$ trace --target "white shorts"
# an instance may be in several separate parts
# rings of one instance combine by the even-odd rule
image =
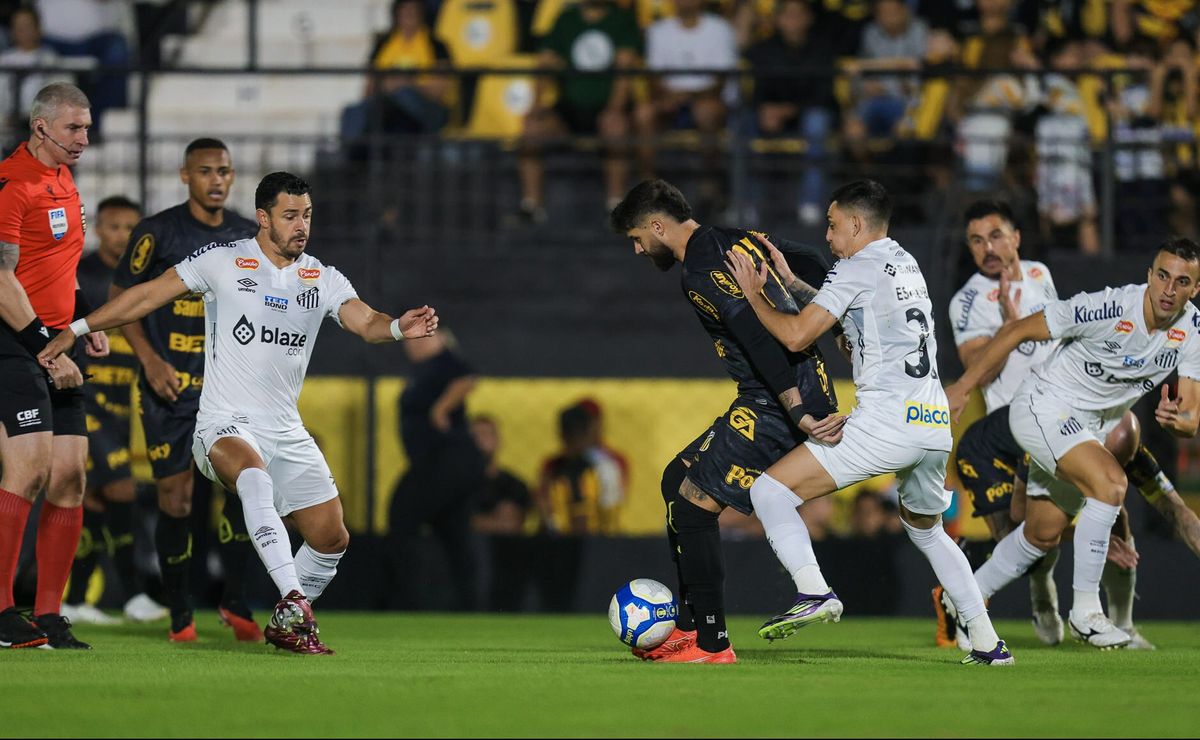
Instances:
[[[241,420],[225,419],[198,419],[193,444],[193,456],[201,473],[212,481],[220,483],[207,456],[214,444],[223,437],[237,437],[250,445],[263,461],[273,484],[275,507],[280,516],[286,516],[294,511],[318,505],[337,497],[338,493],[332,474],[322,453],[311,436],[303,426],[284,432],[261,432]]]
[[[915,514],[928,515],[941,514],[950,506],[951,493],[944,488],[949,451],[929,450],[899,444],[881,439],[867,432],[867,428],[878,428],[878,421],[868,420],[859,415],[851,415],[843,428],[843,437],[837,445],[829,446],[810,440],[804,443],[820,464],[832,478],[839,489],[878,475],[896,473],[900,500],[904,508]]]
[[[1014,439],[1030,456],[1027,496],[1035,498],[1049,498],[1061,509],[1070,516],[1077,514],[1084,504],[1084,496],[1076,487],[1056,478],[1057,462],[1077,445],[1093,440],[1103,445],[1108,434],[1121,422],[1125,409],[1094,411],[1076,409],[1070,400],[1052,395],[1035,383],[1031,383],[1029,388],[1025,388],[1010,402],[1009,423]]]

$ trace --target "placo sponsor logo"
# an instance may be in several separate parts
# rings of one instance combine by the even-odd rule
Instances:
[[[906,405],[906,423],[915,425],[933,427],[950,427],[950,420],[948,407],[944,406],[927,405],[922,403],[909,401]]]

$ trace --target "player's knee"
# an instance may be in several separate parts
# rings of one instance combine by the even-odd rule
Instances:
[[[319,553],[326,554],[339,554],[345,552],[348,548],[350,537],[348,532],[344,526],[341,526],[327,534],[316,541],[309,542],[310,547]]]
[[[1040,531],[1026,527],[1022,534],[1027,542],[1043,552],[1048,552],[1059,546],[1061,538],[1061,531]]]
[[[665,504],[669,505],[685,479],[688,468],[679,458],[675,458],[663,469],[660,485],[660,492]]]
[[[682,534],[699,532],[718,529],[719,513],[698,506],[680,494],[677,488],[672,499],[673,506],[670,507],[671,515],[671,520],[676,532]]]
[[[1111,505],[1120,505],[1123,501],[1128,485],[1128,479],[1123,469],[1116,466],[1107,469],[1090,491],[1091,497]]]
[[[793,493],[785,486],[765,473],[756,478],[750,489],[749,496],[755,509],[764,508],[780,497],[794,497]]]
[[[40,466],[34,467],[19,471],[15,469],[5,472],[3,488],[30,501],[34,500],[39,493],[45,489],[49,479],[49,466],[47,465],[44,469]]]

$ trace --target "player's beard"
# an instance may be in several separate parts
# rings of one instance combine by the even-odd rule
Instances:
[[[275,230],[273,224],[269,228],[269,237],[271,241],[277,248],[283,257],[293,260],[302,255],[304,250],[303,247],[293,246],[293,240],[284,240],[281,234]]]
[[[660,271],[668,271],[675,265],[676,260],[674,255],[666,244],[651,237],[644,247],[644,253]]]

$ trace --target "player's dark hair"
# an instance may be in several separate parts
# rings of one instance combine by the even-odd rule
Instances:
[[[1190,262],[1200,262],[1200,246],[1194,241],[1188,238],[1182,237],[1172,237],[1163,242],[1159,247],[1158,251],[1170,253]]]
[[[975,201],[968,206],[964,213],[964,224],[993,215],[997,215],[1015,229],[1018,227],[1012,210],[1007,202],[999,200],[984,199]]]
[[[890,219],[892,208],[890,198],[885,188],[875,180],[863,179],[846,184],[835,190],[830,198],[830,203],[837,203],[840,210],[855,210],[864,215],[874,227],[886,227]]]
[[[255,193],[255,208],[268,211],[276,204],[279,194],[284,193],[291,195],[302,195],[311,193],[309,184],[301,178],[288,172],[278,171],[267,175],[260,181]]]
[[[142,211],[141,207],[138,203],[123,195],[115,195],[103,199],[98,205],[96,209],[97,216],[106,210],[114,208],[127,209],[135,211],[140,215]]]
[[[575,440],[587,433],[593,421],[592,417],[582,405],[576,404],[563,410],[560,415],[559,420],[560,433],[563,440],[568,441]]]
[[[661,179],[643,181],[636,185],[613,210],[610,216],[610,225],[616,233],[624,235],[641,223],[644,218],[654,213],[662,213],[681,223],[692,218],[692,209],[683,195],[676,187]]]
[[[185,150],[185,159],[191,154],[196,151],[214,149],[228,151],[228,148],[224,142],[215,138],[203,137],[196,139],[189,143]]]

